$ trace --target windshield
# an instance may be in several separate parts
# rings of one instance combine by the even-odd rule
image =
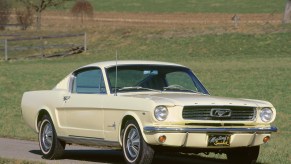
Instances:
[[[108,80],[111,93],[118,92],[124,92],[147,91],[183,92],[199,92],[204,94],[208,94],[207,90],[204,87],[192,72],[192,71],[187,68],[183,67],[173,66],[147,65],[126,65],[122,66],[117,66],[117,81],[116,78],[116,67],[111,67],[106,69],[107,75]]]

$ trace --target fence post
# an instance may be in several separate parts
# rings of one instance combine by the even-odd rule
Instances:
[[[87,35],[85,31],[84,36],[84,52],[88,51],[87,50]]]
[[[6,38],[4,41],[5,49],[4,47],[5,51],[4,49],[5,53],[4,51],[5,55],[5,61],[9,60],[8,59],[8,42]]]
[[[43,36],[40,36],[41,50],[41,55],[43,59],[44,57],[44,47]]]

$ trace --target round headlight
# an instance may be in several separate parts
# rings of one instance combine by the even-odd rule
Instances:
[[[269,108],[263,108],[260,113],[261,120],[264,122],[268,122],[272,120],[273,116],[273,111]]]
[[[154,111],[155,118],[160,121],[163,121],[167,118],[168,114],[168,109],[164,106],[157,106]]]

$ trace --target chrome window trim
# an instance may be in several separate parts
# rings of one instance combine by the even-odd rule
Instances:
[[[75,74],[80,73],[78,72],[83,72],[87,70],[94,69],[99,69],[102,76],[100,76],[100,80],[103,80],[105,91],[104,93],[94,93],[97,94],[103,95],[108,93],[106,87],[104,76],[103,72],[101,68],[96,66],[97,67],[84,67],[74,71],[75,72],[71,73],[69,83],[69,87],[68,91],[72,94],[74,93],[75,94],[88,94],[86,93],[80,93],[74,92],[74,88],[73,90],[75,83],[74,85],[76,77]],[[99,84],[99,88],[100,90],[101,83]]]
[[[73,90],[74,85],[73,87],[75,79],[76,78],[74,74],[72,73],[70,77],[69,83],[69,87],[68,91],[71,93],[74,93]]]

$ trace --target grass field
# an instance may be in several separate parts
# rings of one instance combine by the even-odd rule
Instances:
[[[159,12],[170,13],[176,12],[199,13],[253,13],[280,13],[283,11],[286,0],[138,0],[140,1],[134,0],[89,0],[94,7],[95,11],[108,12],[108,11],[113,12],[154,12],[161,13]],[[56,9],[63,9],[68,10],[72,8],[73,2],[69,2]]]
[[[89,36],[89,48],[88,52],[75,56],[64,58],[41,60],[26,60],[18,61],[0,62],[0,113],[0,137],[17,138],[35,140],[36,136],[24,123],[21,117],[20,105],[22,93],[26,91],[33,90],[51,89],[59,81],[71,71],[85,64],[106,60],[114,60],[115,50],[118,50],[120,60],[130,59],[149,60],[157,60],[175,62],[188,66],[194,70],[194,71],[209,90],[212,95],[249,98],[267,100],[273,103],[278,111],[276,120],[274,124],[279,127],[279,132],[273,135],[271,142],[262,146],[259,162],[264,163],[291,163],[290,148],[286,146],[290,141],[289,137],[291,128],[290,122],[291,114],[290,109],[291,73],[291,31],[289,27],[283,28],[279,31],[271,33],[255,34],[232,33],[212,34],[199,35],[190,33],[186,30],[180,29],[167,30],[132,28],[118,28],[101,28],[88,30]]]
[[[32,161],[18,160],[13,159],[1,158],[0,156],[0,164],[43,164],[43,162],[36,162]]]

